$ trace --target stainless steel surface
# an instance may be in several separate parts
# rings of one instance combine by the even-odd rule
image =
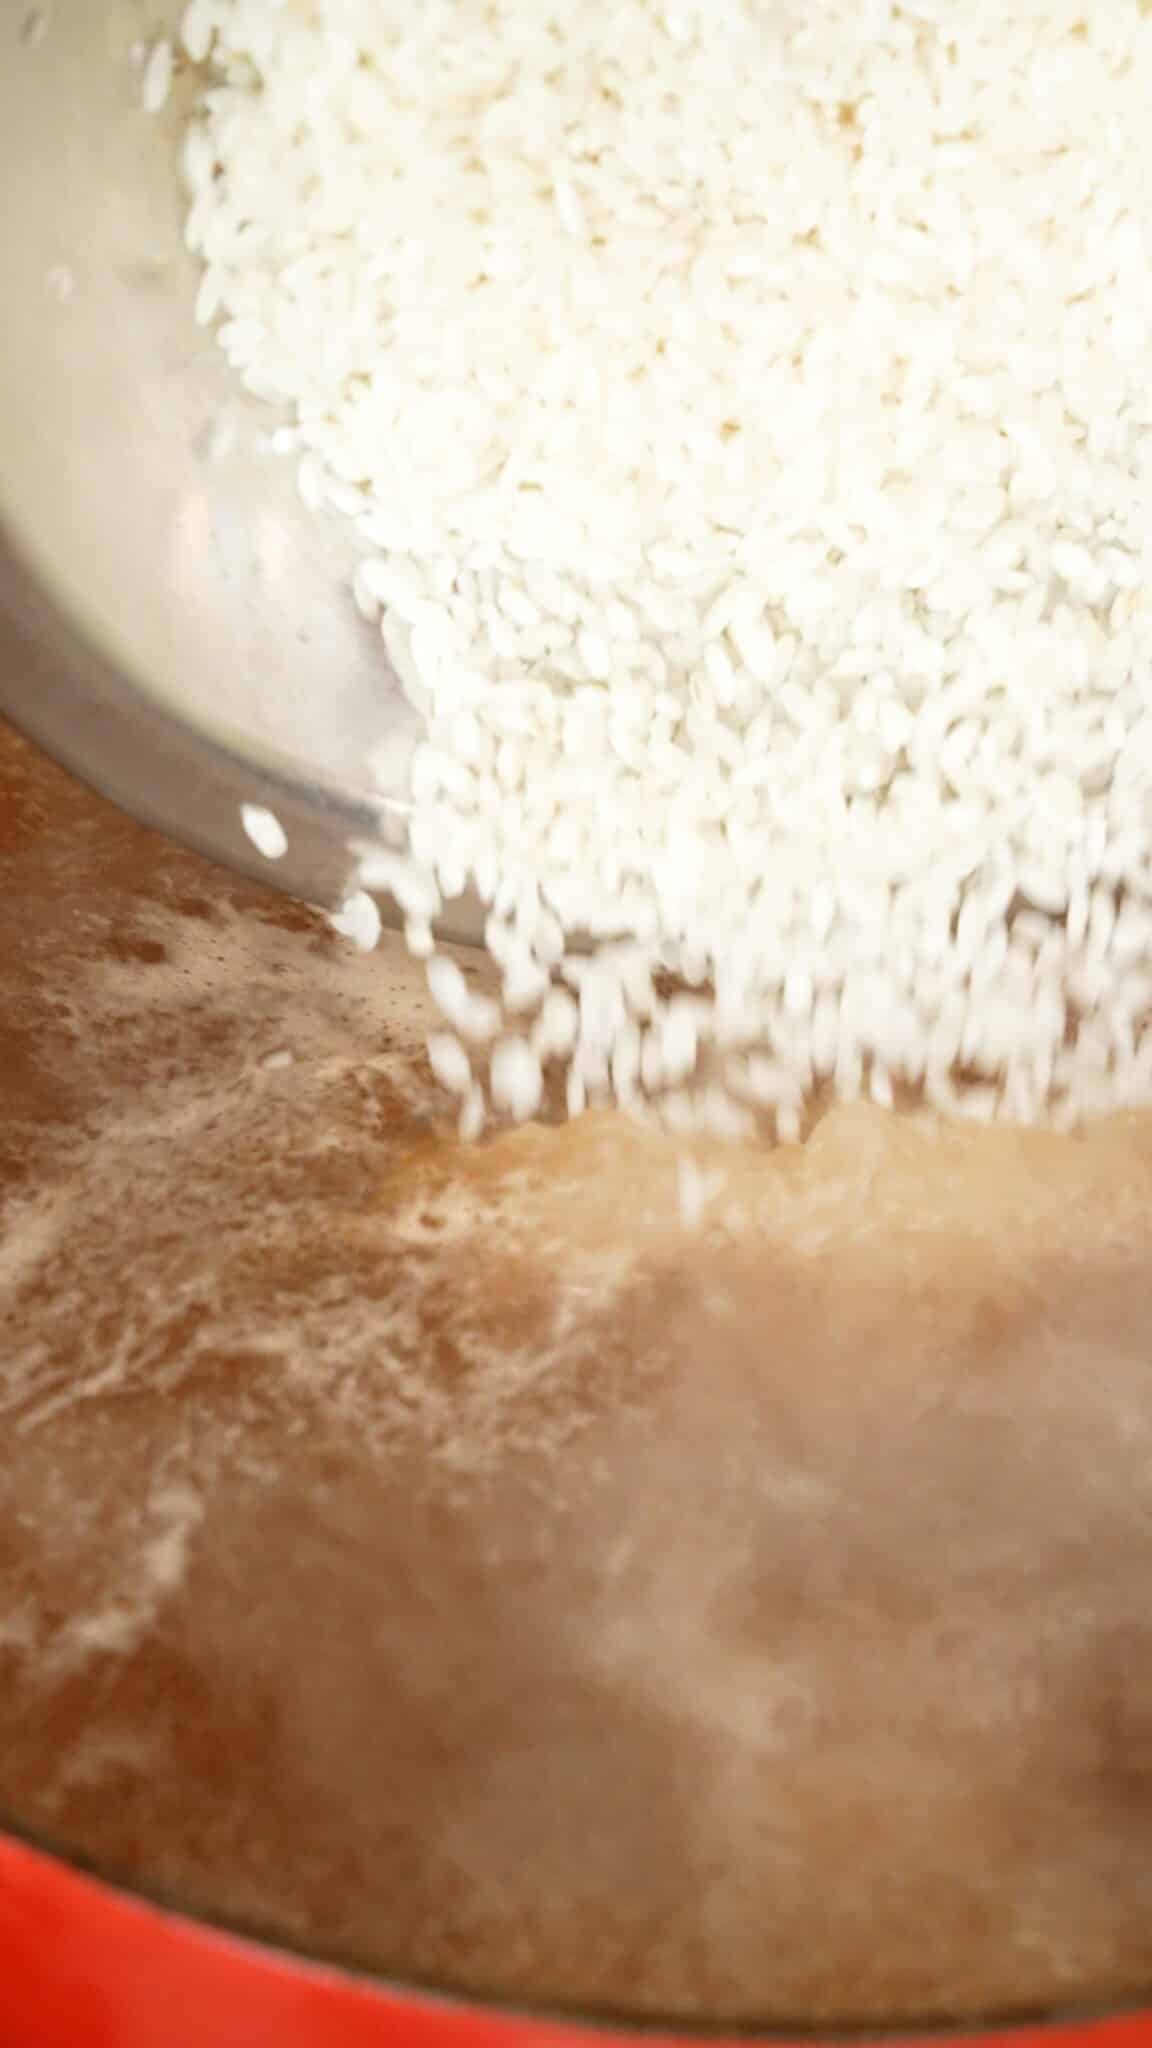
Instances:
[[[0,704],[29,734],[127,808],[214,856],[322,902],[340,892],[348,836],[388,822],[389,810],[372,791],[363,764],[372,743],[415,724],[375,632],[357,614],[346,587],[353,542],[338,520],[311,514],[298,499],[292,465],[258,446],[273,418],[238,392],[210,337],[194,325],[195,265],[184,249],[176,151],[196,81],[182,78],[162,119],[144,116],[133,44],[175,29],[183,1],[0,0],[0,240],[6,311],[0,327],[0,602],[14,654],[0,669]],[[252,851],[239,822],[241,800],[271,803],[289,830],[290,855],[273,869]],[[207,455],[215,423],[225,414],[238,425],[236,448],[216,462]]]

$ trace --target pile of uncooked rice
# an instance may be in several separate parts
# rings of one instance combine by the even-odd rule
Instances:
[[[1152,20],[1139,0],[192,0],[178,61],[204,65],[205,92],[186,144],[190,244],[204,264],[199,310],[250,391],[281,406],[305,497],[354,519],[365,544],[355,589],[425,714],[407,855],[364,849],[363,890],[394,889],[450,1027],[430,1049],[471,1133],[494,1111],[528,1118],[562,1075],[569,1104],[647,1105],[674,1127],[798,1134],[815,1092],[909,1098],[976,1116],[1064,1121],[1152,1097]],[[504,1006],[478,998],[431,937],[440,906],[471,884],[490,906],[488,945],[504,971]],[[344,928],[371,945],[375,906],[354,894]]]

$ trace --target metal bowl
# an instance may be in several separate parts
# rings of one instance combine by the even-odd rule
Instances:
[[[46,749],[134,814],[222,861],[322,903],[336,899],[348,874],[348,838],[376,831],[396,807],[371,789],[364,765],[370,746],[415,724],[377,632],[360,618],[347,590],[354,545],[338,519],[310,512],[298,498],[291,464],[262,449],[270,416],[236,387],[210,336],[194,324],[196,265],[184,247],[177,147],[196,81],[179,77],[165,115],[149,119],[141,109],[140,49],[177,27],[184,0],[0,0],[0,247],[7,302],[0,340],[0,611],[16,650],[0,671],[0,706]],[[240,822],[241,802],[269,805],[285,825],[290,851],[273,869],[251,847]],[[231,452],[213,460],[222,415],[239,428]]]

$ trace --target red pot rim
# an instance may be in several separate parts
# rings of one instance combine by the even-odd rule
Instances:
[[[702,2048],[745,2048],[752,2042],[783,2044],[894,2042],[905,2048],[929,2048],[943,2041],[977,2043],[982,2048],[1152,2048],[1152,2011],[1138,2006],[893,2026],[715,2025],[524,2007],[401,1981],[275,1946],[262,1937],[188,1915],[173,1905],[98,1876],[26,1839],[0,1834],[0,2039],[10,2048],[163,2048],[374,2048],[400,2040],[414,2048],[603,2048]]]

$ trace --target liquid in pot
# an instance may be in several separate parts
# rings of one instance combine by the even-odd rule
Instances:
[[[1071,1139],[837,1112],[802,1150],[700,1152],[704,1215],[685,1231],[677,1147],[613,1118],[519,1132],[461,1152],[421,1056],[428,1002],[403,948],[354,957],[306,912],[246,889],[129,825],[7,737],[0,746],[2,1313],[0,1356],[0,1808],[11,1823],[152,1894],[322,1955],[503,1999],[675,2018],[849,2023],[1029,2010],[1131,1997],[1152,1982],[1152,1126],[1132,1118]]]

